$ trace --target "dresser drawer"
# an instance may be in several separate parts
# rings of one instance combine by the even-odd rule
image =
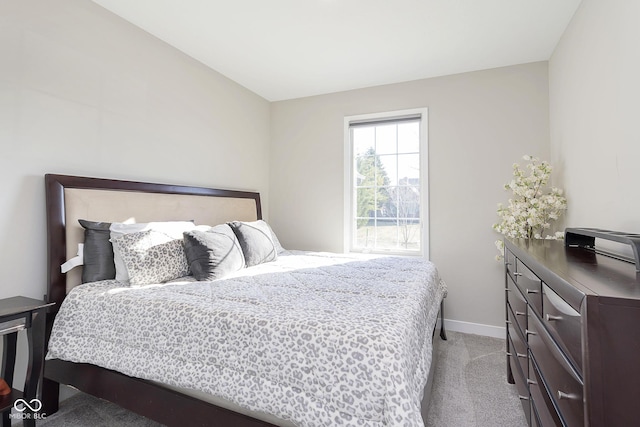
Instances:
[[[516,262],[516,284],[521,291],[526,297],[536,313],[542,313],[542,281],[524,264],[518,259]]]
[[[583,385],[579,376],[536,316],[530,313],[528,339],[528,343],[534,362],[537,367],[551,398],[561,414],[567,426],[584,426]]]
[[[545,427],[556,426],[562,426],[561,420],[545,387],[543,381],[536,365],[532,357],[529,360],[529,383],[531,399],[531,405],[534,409],[538,424]],[[534,419],[534,412],[532,409],[532,423]]]
[[[530,423],[530,399],[528,387],[527,383],[526,378],[523,374],[519,363],[515,354],[512,354],[508,357],[512,372],[515,382],[517,391],[528,423]]]
[[[509,276],[507,279],[507,296],[509,305],[513,312],[514,317],[518,326],[520,329],[523,337],[527,327],[527,303],[524,297]]]
[[[510,354],[516,357],[520,365],[520,367],[525,378],[527,377],[528,373],[528,356],[527,345],[514,323],[513,322],[508,325],[508,334],[510,342]],[[511,311],[508,316],[512,316]]]
[[[543,322],[559,346],[567,355],[580,374],[582,374],[582,339],[581,316],[579,312],[574,309],[563,299],[547,285],[543,283]]]

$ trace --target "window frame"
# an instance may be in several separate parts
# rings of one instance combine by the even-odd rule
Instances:
[[[428,158],[428,108],[423,108],[400,110],[376,113],[346,116],[344,118],[344,225],[343,229],[344,237],[343,249],[345,253],[368,253],[397,255],[420,256],[429,259],[429,201]],[[353,239],[356,211],[356,187],[354,181],[354,175],[355,162],[353,144],[351,137],[351,123],[357,123],[370,122],[374,125],[378,121],[390,121],[418,115],[420,124],[419,146],[420,166],[420,238],[420,250],[363,250],[353,247]]]

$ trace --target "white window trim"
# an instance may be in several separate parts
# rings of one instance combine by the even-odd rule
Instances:
[[[356,121],[390,119],[405,116],[420,114],[420,162],[421,172],[420,176],[421,204],[420,220],[421,224],[421,252],[374,251],[378,253],[400,255],[415,255],[429,259],[429,214],[428,147],[428,108],[419,108],[361,115],[345,116],[344,121],[344,228],[343,232],[344,236],[343,249],[345,253],[358,251],[352,250],[351,243],[353,228],[354,202],[355,198],[353,192],[354,186],[352,169],[353,165],[350,129],[350,123]]]

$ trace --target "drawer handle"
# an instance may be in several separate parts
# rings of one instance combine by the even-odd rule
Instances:
[[[527,354],[516,353],[516,356],[520,358],[526,358],[527,356]],[[507,357],[508,356],[512,356],[514,354],[510,352],[506,352]]]
[[[527,379],[527,384],[533,385],[537,385],[537,382],[530,379]]]
[[[513,276],[521,276],[524,274],[517,272],[512,273],[515,275]]]
[[[539,290],[530,289],[526,289],[526,293],[529,294],[539,294]]]
[[[512,291],[507,287],[505,287],[505,291],[510,292]]]
[[[574,400],[579,400],[580,398],[578,395],[569,393],[561,392],[563,391],[558,390],[557,394],[559,400],[563,399]]]
[[[529,397],[528,396],[524,396],[520,395],[517,397],[521,400],[529,400]]]
[[[546,313],[545,318],[548,322],[553,321],[562,320],[563,318],[562,316],[558,316],[547,314]]]
[[[508,266],[509,266],[513,264],[510,262],[505,262],[505,265]]]
[[[525,331],[526,336],[527,335],[537,335],[537,333],[529,330],[527,328]]]
[[[515,314],[517,316],[526,316],[527,313],[526,312],[522,312],[516,311]]]
[[[505,321],[507,325],[513,324],[512,323],[512,322],[508,320]]]

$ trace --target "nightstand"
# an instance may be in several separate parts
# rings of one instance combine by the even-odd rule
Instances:
[[[41,403],[37,396],[38,386],[42,379],[45,351],[45,314],[48,307],[54,304],[35,299],[18,296],[0,300],[0,333],[3,337],[3,352],[0,376],[5,380],[11,389],[11,393],[0,397],[0,412],[2,412],[2,427],[11,426],[11,411],[14,407],[16,400],[22,399],[22,405],[17,405],[24,411],[15,413],[23,420],[25,426],[34,426],[41,407]],[[21,330],[26,330],[29,352],[27,363],[27,370],[23,392],[13,388],[13,380],[16,357],[17,334]]]

